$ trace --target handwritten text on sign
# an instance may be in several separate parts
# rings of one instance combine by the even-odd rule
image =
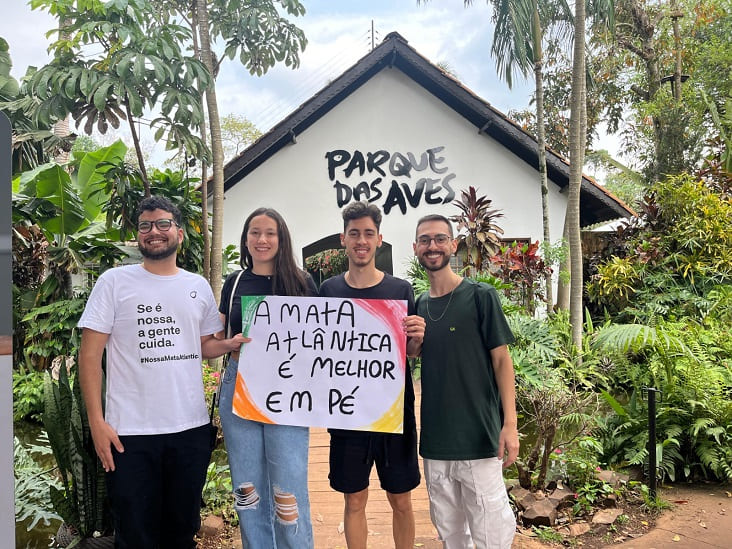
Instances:
[[[407,313],[407,301],[273,296],[242,296],[243,334],[253,339],[242,347],[234,397],[233,412],[241,417],[265,423],[323,427],[396,433],[402,433],[406,354],[406,339],[401,322]]]

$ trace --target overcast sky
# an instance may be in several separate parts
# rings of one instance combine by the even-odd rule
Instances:
[[[232,112],[245,115],[263,129],[277,122],[370,51],[370,32],[372,19],[376,32],[377,43],[390,32],[397,31],[420,53],[435,63],[446,62],[465,85],[502,111],[527,106],[532,82],[518,82],[512,91],[496,77],[494,64],[489,54],[492,36],[491,13],[487,3],[476,1],[472,7],[464,8],[462,0],[433,0],[418,6],[415,0],[303,0],[308,13],[295,21],[306,33],[308,45],[302,56],[300,69],[294,71],[284,67],[275,67],[262,77],[250,76],[236,60],[226,60],[217,83],[220,108],[224,114]],[[21,77],[29,65],[40,66],[48,60],[46,32],[55,27],[55,20],[45,13],[31,10],[23,0],[6,0],[0,34],[9,42],[15,78]]]
[[[476,0],[471,7],[465,8],[462,0],[433,0],[417,5],[416,0],[303,0],[307,15],[294,20],[304,30],[308,43],[297,71],[278,65],[261,77],[251,76],[237,60],[225,60],[217,82],[217,93],[220,112],[244,115],[263,131],[268,130],[370,51],[371,41],[371,25],[373,20],[377,44],[391,31],[397,31],[422,55],[434,63],[446,63],[464,85],[504,113],[512,109],[528,108],[533,82],[516,79],[512,90],[497,77],[494,62],[490,55],[490,46],[492,39],[491,9],[487,3]],[[43,12],[32,11],[25,0],[3,0],[5,14],[0,25],[0,35],[9,42],[14,77],[21,78],[29,65],[41,66],[48,61],[46,32],[56,27],[55,19]],[[601,138],[596,147],[616,150],[614,139]]]

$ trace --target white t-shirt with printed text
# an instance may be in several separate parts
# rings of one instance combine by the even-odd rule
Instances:
[[[138,264],[110,269],[103,273],[95,284],[78,325],[109,335],[106,347],[106,396],[105,419],[120,435],[140,435],[173,433],[200,426],[208,422],[208,412],[204,394],[202,376],[201,336],[213,334],[222,330],[222,325],[212,291],[204,278],[181,269],[173,276],[154,275]]]

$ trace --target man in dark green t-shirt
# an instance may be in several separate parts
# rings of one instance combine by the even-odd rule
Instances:
[[[502,468],[511,465],[517,458],[519,446],[515,400],[515,382],[513,365],[507,347],[514,339],[505,319],[496,290],[490,286],[473,282],[454,273],[449,262],[457,247],[450,221],[442,215],[429,215],[418,220],[414,252],[430,279],[430,289],[417,299],[417,314],[425,318],[426,326],[422,349],[422,389],[420,453],[424,459],[425,478],[429,492],[431,516],[446,549],[464,549],[474,543],[476,548],[510,548],[515,530],[515,521],[503,483]]]

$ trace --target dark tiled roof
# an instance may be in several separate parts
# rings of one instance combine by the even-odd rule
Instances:
[[[395,67],[462,116],[477,128],[478,132],[490,136],[531,166],[539,166],[536,140],[518,125],[455,79],[423,57],[398,33],[392,32],[373,50],[298,108],[225,166],[225,191],[230,188],[286,145],[295,141],[298,136],[382,69]],[[592,179],[584,176],[581,190],[581,225],[585,226],[633,215],[631,209]],[[569,161],[547,148],[547,172],[549,178],[565,191],[569,183]]]

